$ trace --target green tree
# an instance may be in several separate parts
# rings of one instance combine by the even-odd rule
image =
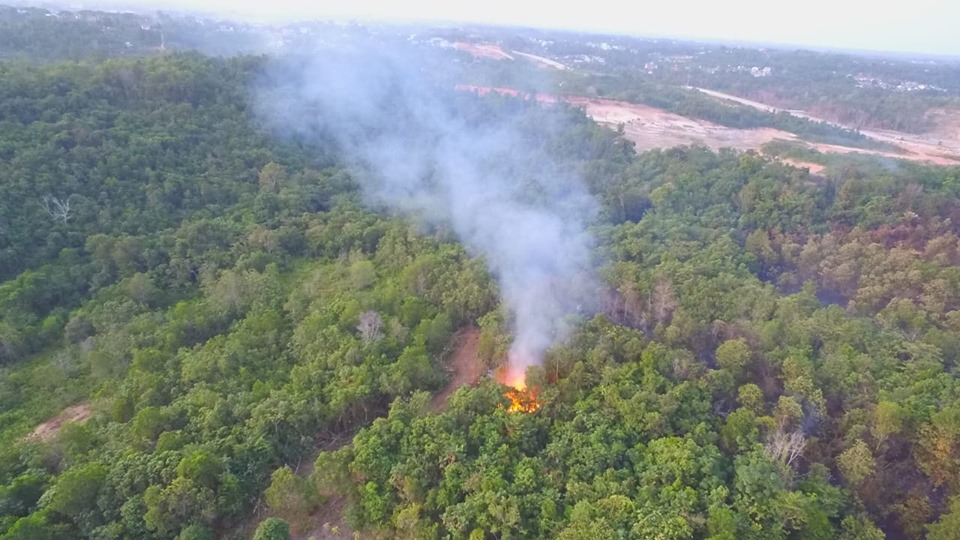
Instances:
[[[268,506],[272,512],[280,516],[288,523],[292,523],[295,529],[302,529],[309,521],[309,515],[317,505],[319,501],[311,483],[298,476],[288,467],[283,467],[273,472],[270,485],[265,492],[265,498]]]
[[[107,469],[103,464],[94,462],[79,467],[71,468],[59,477],[47,507],[49,511],[64,515],[83,529],[89,532],[97,522],[97,497],[104,484],[107,474]]]
[[[198,524],[192,524],[183,529],[177,537],[177,540],[214,540],[216,537],[213,531],[208,527]]]
[[[730,340],[723,343],[716,349],[716,358],[717,364],[720,368],[728,370],[737,378],[741,378],[750,361],[751,353],[746,341],[742,339]]]
[[[258,525],[254,535],[254,540],[290,540],[291,536],[289,526],[284,520],[274,517],[268,517]]]
[[[871,433],[876,443],[877,450],[891,435],[899,433],[903,427],[904,413],[901,406],[892,402],[884,401],[879,403],[874,410],[873,423],[871,427]]]
[[[838,456],[837,460],[837,464],[844,478],[853,485],[857,485],[874,473],[876,465],[873,455],[869,447],[861,440],[857,440],[853,445]]]
[[[763,415],[765,406],[763,393],[757,384],[749,383],[739,387],[738,392],[738,400],[741,406],[757,415]]]
[[[956,496],[950,499],[947,512],[944,513],[936,523],[927,526],[927,534],[926,538],[929,540],[946,540],[955,539],[960,531],[960,496]]]
[[[288,174],[284,167],[277,163],[271,161],[264,166],[260,171],[258,175],[258,182],[261,190],[273,192],[278,192],[282,187],[286,185],[289,180]]]

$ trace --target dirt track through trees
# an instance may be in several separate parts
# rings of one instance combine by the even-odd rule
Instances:
[[[432,398],[430,408],[432,412],[442,412],[446,407],[448,398],[455,391],[462,386],[475,384],[487,370],[478,355],[479,329],[472,327],[460,329],[453,337],[453,352],[444,368],[451,373],[451,378],[447,385]],[[365,534],[352,530],[342,517],[346,506],[346,500],[343,496],[337,495],[328,499],[310,518],[314,525],[308,532],[291,535],[298,540],[327,540],[367,538]],[[271,514],[265,507],[261,507],[248,528],[248,532],[254,528],[254,524],[258,523]],[[313,462],[309,461],[296,471],[298,475],[308,477],[313,469]],[[331,450],[349,443],[349,439],[338,439],[330,443],[325,450]]]
[[[452,372],[452,377],[449,383],[438,393],[434,397],[431,402],[431,411],[438,412],[444,410],[449,397],[454,391],[462,386],[475,384],[485,372],[485,367],[478,356],[479,329],[472,327],[459,330],[454,338],[456,343],[454,352],[450,359],[447,369]]]

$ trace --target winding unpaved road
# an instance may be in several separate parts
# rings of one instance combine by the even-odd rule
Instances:
[[[453,352],[444,368],[452,374],[451,381],[432,398],[429,409],[434,412],[442,412],[446,407],[449,396],[460,387],[474,384],[484,375],[486,369],[477,354],[480,332],[476,327],[469,327],[459,330],[453,337]],[[350,540],[368,537],[351,529],[342,518],[347,503],[344,497],[338,495],[328,499],[310,518],[315,526],[307,532],[292,535],[298,540]],[[296,472],[302,476],[308,476],[312,471],[313,461],[311,460]],[[338,448],[349,443],[349,439],[332,441],[327,450]],[[257,523],[270,514],[263,508],[252,522]]]

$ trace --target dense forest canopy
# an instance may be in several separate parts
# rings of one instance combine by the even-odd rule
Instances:
[[[621,133],[595,125],[580,110],[505,96],[448,92],[442,106],[463,119],[486,123],[508,118],[539,147],[527,160],[510,161],[518,180],[560,171],[577,175],[598,204],[590,226],[604,287],[598,313],[575,320],[575,331],[526,374],[540,407],[532,413],[509,413],[505,387],[489,377],[456,391],[441,408],[430,399],[449,379],[445,368],[461,329],[478,328],[479,360],[491,371],[503,362],[510,321],[486,262],[460,244],[452,229],[374,208],[358,189],[366,173],[325,137],[277,135],[255,112],[253,88],[275,60],[263,57],[210,58],[194,52],[164,52],[140,57],[33,62],[28,48],[19,59],[0,63],[0,539],[123,539],[285,538],[318,529],[328,501],[344,504],[343,518],[364,538],[952,539],[960,522],[960,214],[960,168],[837,158],[819,176],[756,153],[686,147],[637,153]],[[36,428],[66,409],[78,415],[50,432]]]

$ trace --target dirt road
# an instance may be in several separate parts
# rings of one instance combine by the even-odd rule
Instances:
[[[462,386],[475,384],[483,375],[486,369],[477,354],[479,339],[479,329],[472,327],[459,330],[454,338],[456,344],[454,352],[450,359],[448,368],[452,373],[452,377],[449,383],[438,393],[434,397],[431,402],[431,411],[439,412],[445,409],[448,398],[454,391]]]
[[[482,58],[486,58],[496,60],[512,60],[515,58],[504,51],[499,45],[491,44],[477,44],[462,42],[454,42],[453,47],[457,49],[468,53],[475,57]]]
[[[888,152],[850,148],[844,146],[810,143],[811,146],[822,152],[844,153],[857,152],[893,158],[929,162],[942,165],[960,165],[960,111],[936,111],[934,115],[935,129],[928,134],[920,135],[888,130],[858,130],[864,135],[877,141],[890,144],[901,149],[902,153]],[[701,93],[719,99],[732,101],[761,110],[774,113],[785,112],[795,116],[813,121],[826,123],[843,128],[855,130],[855,128],[814,116],[800,110],[782,109],[755,101],[720,92],[701,88],[693,88]]]
[[[457,332],[453,338],[454,350],[446,367],[453,375],[448,384],[432,398],[430,406],[432,412],[442,412],[446,407],[448,398],[454,391],[462,386],[475,384],[487,370],[477,355],[479,339],[479,329],[471,326]],[[344,497],[337,495],[327,500],[309,519],[314,524],[308,531],[292,535],[298,540],[329,540],[367,538],[368,536],[353,530],[342,518],[347,503]],[[298,475],[307,477],[312,473],[314,457],[296,471]],[[250,529],[270,514],[266,508],[262,508],[251,521]],[[325,450],[336,449],[350,442],[349,438],[332,441]]]
[[[882,151],[803,141],[792,133],[772,128],[738,129],[719,125],[705,120],[686,117],[648,106],[620,101],[576,96],[558,96],[547,94],[526,95],[516,89],[467,85],[456,85],[458,89],[483,95],[492,92],[531,99],[544,103],[555,103],[560,100],[584,109],[585,113],[601,125],[616,127],[622,124],[627,138],[634,142],[638,151],[692,144],[701,144],[712,149],[731,148],[742,150],[760,150],[763,145],[775,140],[795,141],[824,153],[859,153],[897,159],[920,161],[943,165],[960,165],[960,112],[948,118],[956,122],[957,129],[945,128],[941,134],[955,134],[958,140],[942,139],[934,140],[897,132],[862,131],[866,136],[900,147],[900,152]],[[708,95],[737,102],[772,112],[782,110],[761,103],[717,92],[698,89]],[[823,168],[815,164],[784,161],[808,168],[816,175]],[[818,122],[822,120],[797,111],[786,111]]]

